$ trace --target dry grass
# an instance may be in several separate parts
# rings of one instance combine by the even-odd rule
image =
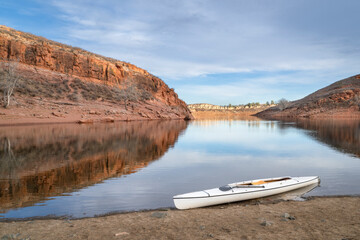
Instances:
[[[99,83],[87,82],[78,78],[72,79],[66,79],[54,81],[40,81],[22,77],[19,81],[14,91],[14,97],[22,95],[33,97],[40,97],[59,100],[62,99],[67,99],[71,101],[78,102],[82,100],[93,101],[100,100],[115,103],[125,103],[125,101],[140,102],[153,99],[153,95],[145,89],[140,89],[133,84],[129,84],[125,89],[121,89],[117,86],[110,86]]]
[[[47,98],[60,99],[64,98],[65,93],[69,92],[71,90],[66,82],[60,83],[44,81],[38,81],[30,79],[25,78],[21,78],[18,83],[14,91],[15,95],[24,95],[34,97],[43,97]]]

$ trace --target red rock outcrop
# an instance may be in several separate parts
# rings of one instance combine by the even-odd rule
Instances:
[[[164,118],[193,119],[191,113],[184,102],[178,98],[178,95],[159,78],[132,64],[105,57],[76,48],[56,42],[37,36],[12,29],[5,26],[0,26],[0,60],[5,61],[19,61],[22,66],[19,75],[27,67],[27,71],[37,71],[33,80],[45,80],[51,77],[53,79],[52,75],[57,74],[61,79],[68,78],[70,81],[75,78],[83,81],[102,85],[127,91],[130,88],[141,96],[136,99],[124,100],[124,106],[130,102],[145,102],[155,106],[153,112],[159,111],[159,107],[172,114],[158,117],[158,114],[149,115],[150,109],[146,110],[139,105],[137,113],[128,113],[128,115],[137,114],[141,111],[146,118]]]
[[[309,95],[297,101],[290,102],[282,109],[280,109],[279,105],[268,109],[255,115],[258,117],[270,119],[293,118],[327,118],[331,117],[340,118],[360,118],[360,75],[356,75],[336,82]]]

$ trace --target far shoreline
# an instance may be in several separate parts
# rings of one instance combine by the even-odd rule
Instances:
[[[252,113],[238,114],[222,112],[213,112],[209,111],[207,112],[193,112],[194,118],[190,120],[179,118],[168,118],[150,119],[138,117],[125,118],[90,118],[82,119],[77,117],[73,117],[60,119],[55,117],[53,118],[50,117],[45,119],[31,118],[21,118],[17,117],[17,116],[10,120],[2,118],[0,114],[0,127],[32,126],[50,125],[63,124],[70,124],[87,125],[91,124],[114,123],[128,122],[141,121],[173,121],[171,120],[180,121],[192,121],[215,120],[243,120],[266,121],[280,121],[315,120],[313,121],[322,120],[360,120],[357,116],[321,116],[308,118],[304,117],[279,117],[265,118],[257,116],[256,113]]]

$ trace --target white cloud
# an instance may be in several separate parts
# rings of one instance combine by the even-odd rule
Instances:
[[[289,4],[284,4],[286,8],[277,3],[269,10],[266,5],[253,4],[241,1],[241,5],[233,1],[227,1],[220,5],[215,1],[180,1],[176,2],[158,1],[153,2],[141,1],[136,1],[132,4],[126,1],[106,1],[101,4],[91,4],[93,1],[52,1],[63,13],[62,18],[70,22],[68,30],[69,37],[87,41],[93,44],[111,45],[114,49],[113,54],[133,54],[136,63],[154,69],[155,74],[164,75],[170,78],[194,73],[194,67],[201,74],[216,73],[215,65],[222,69],[232,69],[273,70],[291,70],[298,69],[311,70],[320,68],[338,66],[342,56],[336,52],[337,46],[329,45],[334,39],[328,39],[324,45],[322,36],[315,36],[304,30],[297,32],[291,28],[285,29],[278,25],[279,15],[286,10],[295,11]],[[178,62],[190,62],[189,66],[177,67]],[[140,51],[149,54],[148,59],[136,54]],[[165,67],[156,63],[157,61],[164,62],[172,62]]]
[[[160,0],[152,1],[139,0],[133,1],[118,1],[112,0],[97,2],[86,0],[72,1],[68,0],[58,1],[53,0],[51,4],[57,8],[61,14],[58,17],[67,22],[65,33],[68,43],[114,58],[133,63],[168,81],[211,74],[265,71],[269,72],[296,71],[310,72],[316,75],[323,75],[327,72],[342,74],[346,78],[351,72],[355,74],[360,63],[359,39],[360,32],[354,25],[351,32],[349,26],[359,20],[358,14],[349,16],[355,6],[338,2],[331,3],[320,1],[316,3],[310,1],[292,2],[279,0],[270,2],[262,1],[210,1],[196,0],[164,1]],[[233,86],[201,86],[204,91],[215,92],[220,89],[241,92],[249,90],[241,84]],[[284,80],[276,76],[271,79],[260,79],[256,82],[280,82]],[[339,7],[343,9],[344,14],[337,11]],[[292,79],[292,83],[299,83],[296,79]],[[338,79],[330,78],[327,83]],[[267,85],[261,91],[269,90]],[[360,5],[355,0],[353,5]]]

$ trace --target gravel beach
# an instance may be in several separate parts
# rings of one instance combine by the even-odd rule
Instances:
[[[29,219],[20,221],[0,222],[0,239],[325,239],[330,240],[353,239],[360,239],[360,197],[355,196],[351,197],[313,197],[305,201],[245,202],[188,210],[177,210],[173,209],[124,213],[99,217],[71,220],[73,219],[43,219],[39,220]]]

